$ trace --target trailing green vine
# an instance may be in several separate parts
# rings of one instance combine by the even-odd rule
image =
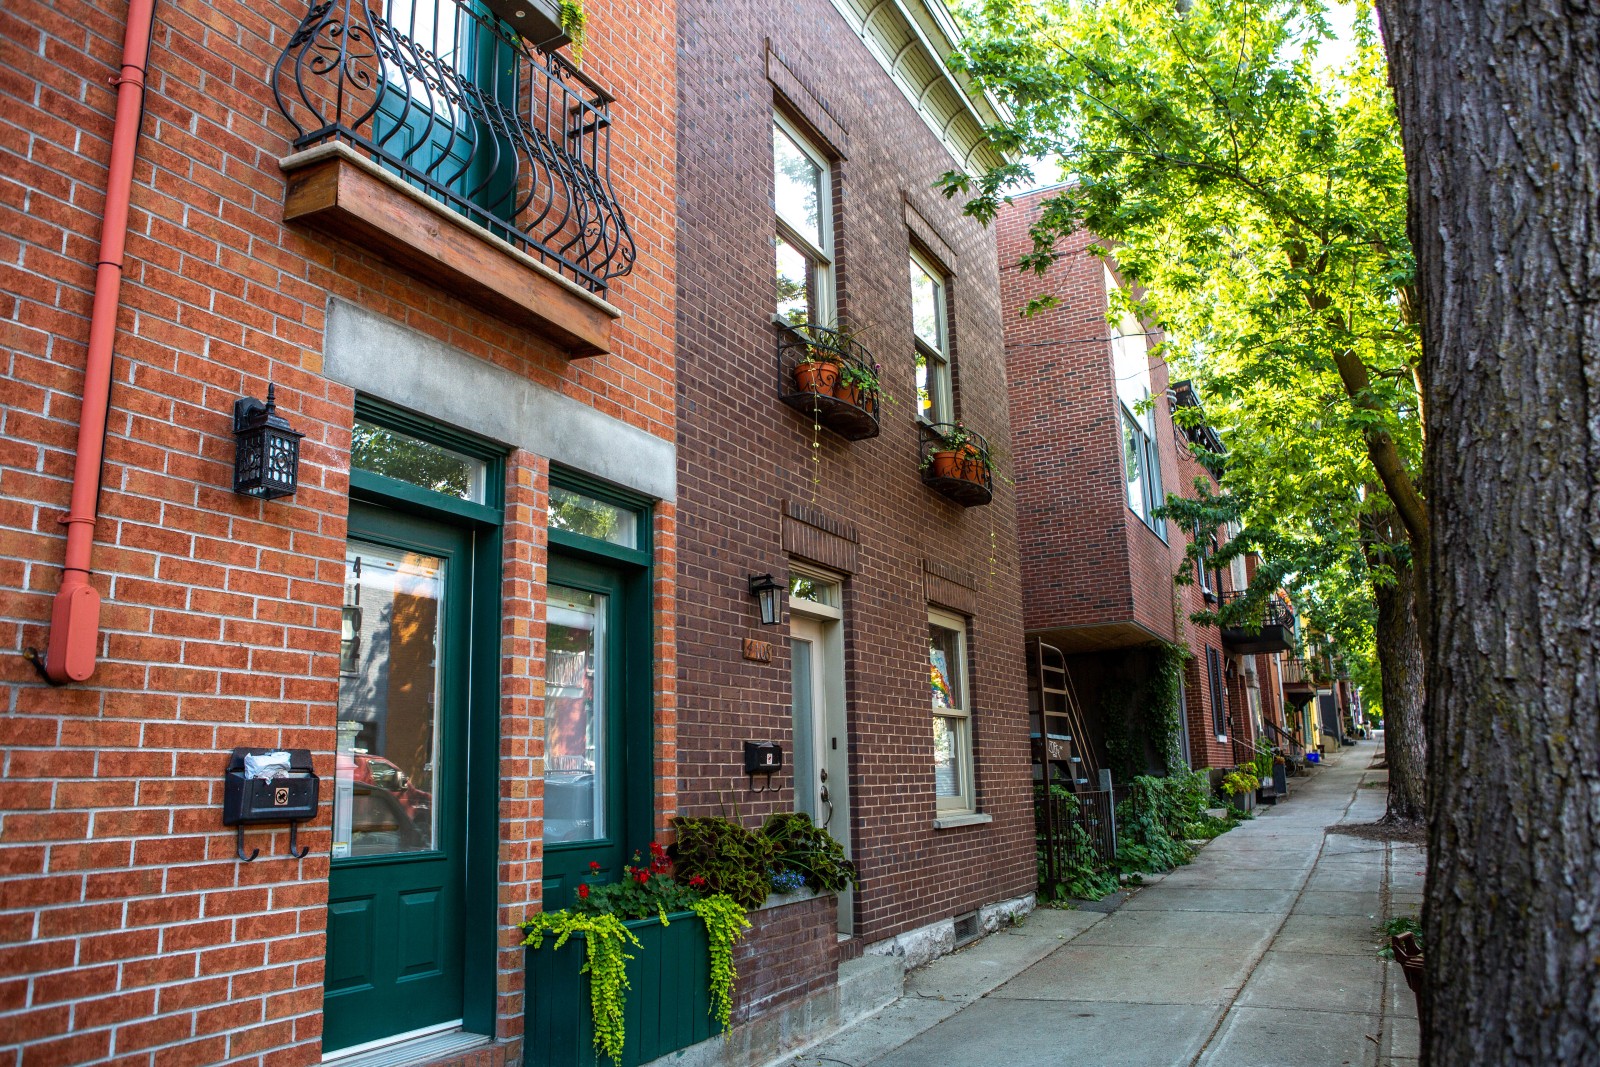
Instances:
[[[707,930],[710,971],[709,987],[711,1011],[726,1036],[730,1025],[733,997],[733,986],[738,976],[732,957],[733,945],[750,925],[743,907],[726,894],[717,894],[693,903],[692,909],[703,921]]]
[[[583,933],[586,961],[579,973],[589,973],[595,1048],[605,1056],[620,1063],[625,1041],[625,999],[630,986],[626,974],[626,962],[634,957],[626,953],[626,945],[641,947],[638,940],[616,915],[578,913],[564,910],[536,913],[520,925],[527,934],[522,944],[539,950],[547,935],[556,935],[551,949],[560,949],[574,933]]]
[[[581,64],[583,52],[586,45],[586,31],[587,19],[586,12],[581,0],[559,0],[558,9],[558,23],[569,38],[574,64]]]

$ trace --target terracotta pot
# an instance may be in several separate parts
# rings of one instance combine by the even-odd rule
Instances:
[[[822,394],[832,394],[840,373],[840,367],[834,363],[818,361],[808,361],[797,364],[794,371],[794,378],[800,391]]]
[[[965,465],[962,458],[956,450],[942,450],[933,452],[930,457],[930,465],[934,476],[940,478],[965,478],[963,471]]]

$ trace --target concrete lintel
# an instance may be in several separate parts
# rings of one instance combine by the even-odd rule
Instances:
[[[545,457],[556,463],[664,501],[676,498],[676,444],[599,412],[581,402],[545,388],[365,308],[333,297],[329,303],[323,367],[325,375],[362,392],[487,438]]]

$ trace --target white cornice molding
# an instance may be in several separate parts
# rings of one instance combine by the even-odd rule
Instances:
[[[1009,111],[988,93],[974,87],[969,79],[950,69],[947,59],[962,39],[959,27],[943,0],[832,0],[834,5],[900,89],[910,103],[963,169],[973,174],[1006,161],[984,133],[984,126],[1010,119]]]

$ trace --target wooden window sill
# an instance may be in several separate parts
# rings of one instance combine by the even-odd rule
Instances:
[[[288,176],[284,221],[298,223],[384,252],[410,273],[545,337],[572,358],[608,354],[612,325],[621,311],[500,238],[434,200],[342,144],[328,144],[284,158],[279,166]]]

